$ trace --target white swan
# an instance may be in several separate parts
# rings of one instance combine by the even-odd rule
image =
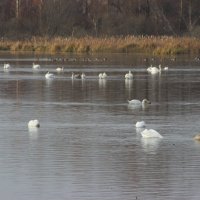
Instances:
[[[102,73],[101,74],[100,72],[98,76],[100,80],[102,77]]]
[[[104,79],[107,78],[107,74],[104,72],[105,73],[100,73],[99,76],[100,79]]]
[[[147,68],[147,71],[150,72],[151,72],[151,70],[153,66],[151,64],[150,67]]]
[[[81,79],[81,75],[79,74],[74,74],[74,72],[72,72],[72,74],[71,78],[74,79]]]
[[[163,138],[163,136],[158,133],[158,132],[152,129],[145,129],[145,130],[141,132],[142,137],[145,138]]]
[[[147,68],[147,71],[151,73],[152,74],[156,74],[160,72],[161,72],[162,68],[161,70],[161,65],[159,65],[157,69],[157,67],[149,66],[151,67]]]
[[[5,63],[4,65],[4,69],[10,69],[10,67],[11,67],[9,63]]]
[[[128,71],[130,72],[125,74],[125,79],[132,79],[133,77],[133,75],[131,71]]]
[[[55,78],[55,75],[53,73],[47,72],[45,75],[46,80],[47,79],[51,79]]]
[[[57,73],[58,72],[60,72],[64,71],[64,67],[60,67],[56,68]]]
[[[166,72],[169,68],[168,67],[164,67],[164,69]]]
[[[35,69],[40,69],[40,65],[38,64],[33,63],[33,64],[32,68]]]
[[[36,119],[32,120],[31,119],[28,123],[28,127],[31,128],[37,128],[35,127],[39,128],[40,126],[40,124],[38,120]]]
[[[129,101],[128,99],[128,103],[132,106],[134,106],[141,107],[139,106],[145,107],[149,105],[150,104],[152,103],[149,101],[150,100],[144,99],[142,101],[135,99]]]
[[[83,81],[86,77],[85,73],[82,73],[81,76],[81,78]]]
[[[135,126],[137,127],[135,128],[142,128],[146,127],[146,123],[143,121],[138,121]]]

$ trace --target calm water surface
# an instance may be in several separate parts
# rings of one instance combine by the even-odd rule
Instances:
[[[200,143],[194,141],[193,136],[199,132],[200,125],[200,63],[194,62],[192,58],[184,57],[172,62],[170,58],[163,60],[151,60],[147,63],[143,61],[143,57],[124,55],[108,55],[105,61],[91,57],[91,62],[82,62],[79,55],[79,61],[55,62],[50,61],[48,56],[20,55],[12,55],[0,54],[0,180],[0,190],[1,198],[5,200],[94,200],[131,200],[135,199],[144,200],[182,200],[187,199],[198,200],[200,195]],[[148,128],[153,128],[163,135],[163,139],[142,139],[135,127],[136,122],[142,120],[146,122]],[[153,65],[160,63],[169,66],[169,70],[153,76],[146,72],[146,68],[151,61]],[[135,109],[127,104],[127,99],[145,99],[151,100],[152,104],[146,109]],[[28,130],[27,124],[30,119],[38,119],[42,126],[37,130]],[[86,72],[87,80],[71,80],[71,71],[78,72]],[[130,81],[124,81],[124,74],[131,69],[134,73],[134,79]],[[32,71],[32,62],[36,62],[38,57],[42,68],[37,72]],[[57,77],[53,80],[46,80],[44,76],[47,71],[53,72]],[[98,73],[107,71],[108,76],[107,80],[98,80]],[[12,68],[8,71],[4,71],[3,66],[4,61],[11,63]],[[64,73],[55,73],[56,66],[65,66]]]

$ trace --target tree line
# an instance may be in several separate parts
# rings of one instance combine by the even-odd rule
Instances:
[[[195,36],[200,36],[200,7],[199,0],[115,0],[0,0],[0,37],[17,38],[28,38],[34,36],[46,36],[50,37],[61,36],[83,37],[88,35],[97,37],[114,36],[139,35],[167,35],[180,36],[184,35]]]

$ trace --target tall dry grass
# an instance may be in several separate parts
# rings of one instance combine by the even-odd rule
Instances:
[[[88,37],[79,38],[75,38],[71,37],[65,38],[60,37],[54,38],[42,37],[44,38],[34,37],[29,40],[11,41],[13,40],[1,39],[0,42],[0,51],[26,51],[45,52],[49,52],[53,53],[60,52],[88,53],[93,52],[123,52],[127,53],[140,52],[157,54],[164,55],[169,54],[173,55],[178,54],[200,54],[200,39],[189,37],[184,37],[152,36],[137,36],[115,37],[111,37],[97,38],[88,36]]]

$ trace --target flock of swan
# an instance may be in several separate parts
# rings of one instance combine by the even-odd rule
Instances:
[[[158,67],[154,66],[151,65],[151,66],[147,68],[147,72],[154,74],[161,73],[162,70],[166,71],[167,69],[168,71],[168,67],[166,67],[162,68],[160,64]],[[76,74],[72,72],[72,74],[71,78],[74,79],[82,79],[82,80],[86,78],[86,77],[85,73],[80,74]],[[54,79],[56,77],[54,73],[47,72],[45,75],[45,78],[48,79]],[[130,70],[129,72],[124,75],[126,76],[124,76],[126,80],[130,80],[134,77],[132,72]],[[106,79],[108,76],[106,72],[102,72],[104,73],[99,73],[98,77],[100,78],[98,79]],[[34,63],[32,65],[32,69],[35,70],[40,70],[41,68],[42,67],[38,64]],[[11,67],[12,66],[8,63],[4,63],[4,67],[3,65],[4,70],[8,71]],[[62,72],[64,71],[64,67],[57,67],[56,70],[58,72]]]
[[[143,129],[146,128],[146,123],[144,121],[141,121],[137,122],[135,126],[137,126],[135,127],[141,130],[140,132],[142,137],[145,138],[163,138],[163,136],[159,134],[156,130],[150,129]],[[132,100],[127,102],[130,104],[138,106],[146,106],[152,103],[149,100],[145,99],[142,101],[135,99]],[[28,126],[29,130],[34,130],[40,127],[40,125],[39,120],[35,119],[28,121]]]
[[[166,71],[168,70],[168,67],[165,67],[162,69],[160,64],[159,67],[151,66],[147,68],[147,72],[151,73],[152,75],[154,74],[161,73],[162,70]],[[80,74],[76,74],[72,72],[72,74],[71,78],[74,79],[82,79],[82,80],[86,78],[86,77],[85,73]],[[126,80],[130,80],[134,77],[132,72],[129,69],[129,72],[124,75],[126,76],[124,76]],[[108,76],[106,72],[102,72],[104,73],[99,73],[98,77],[100,78],[98,79],[106,79]],[[47,72],[47,75],[46,73],[45,78],[49,79],[54,78],[55,78],[55,75],[53,73]],[[64,70],[64,68],[63,67],[60,67],[56,68],[56,71],[59,72],[63,72]],[[40,69],[40,66],[36,65],[38,64],[33,64],[33,69]]]
[[[145,129],[140,132],[142,137],[145,138],[161,138],[164,136],[162,136],[156,131],[152,129]],[[144,108],[150,104],[152,103],[149,100],[145,99],[142,100],[142,101],[135,99],[132,100],[128,101],[128,103],[132,106],[138,107],[142,107]],[[35,119],[28,121],[28,127],[31,131],[31,129],[39,128],[40,126],[39,120]],[[151,66],[148,69],[147,67],[147,71],[151,73],[151,74],[155,74],[161,72],[161,65],[159,65],[159,68]],[[86,77],[85,73],[79,74],[75,74],[73,71],[72,74],[71,78],[74,79],[85,79]],[[145,128],[146,126],[145,122],[143,121],[136,123],[136,128]],[[45,78],[48,79],[54,79],[55,77],[56,76],[52,73],[48,72],[45,74]],[[133,79],[133,73],[130,71],[124,75],[125,79]],[[98,74],[99,79],[106,79],[108,76],[105,72]],[[38,64],[33,63],[33,67],[32,65],[33,70],[38,70],[42,67]],[[10,69],[10,67],[11,67],[9,63],[5,63],[4,65],[4,69]],[[60,72],[64,71],[64,68],[63,67],[60,67],[56,68],[57,73],[58,72]]]
[[[163,136],[155,130],[153,129],[146,129],[146,123],[143,121],[138,121],[135,125],[135,127],[141,130],[140,133],[143,138],[163,138]],[[128,101],[128,104],[132,106],[139,107],[143,107],[143,108],[147,107],[147,106],[152,103],[149,100],[145,99],[142,100],[142,101],[135,99]],[[159,67],[151,66],[147,68],[147,72],[154,74],[161,73],[162,70],[166,70],[164,71],[168,70],[168,67],[165,67],[162,69],[161,65],[157,66]],[[28,127],[29,129],[34,128],[39,128],[40,126],[39,120],[35,119],[34,120],[30,120],[28,123]],[[72,74],[71,78],[74,79],[85,79],[86,77],[85,73],[80,74],[76,74],[72,72]],[[48,72],[45,74],[45,78],[47,79],[51,79],[55,78],[55,75],[52,73]],[[125,79],[133,79],[133,73],[130,71],[124,75]],[[106,79],[108,76],[105,72],[98,74],[99,79]],[[33,68],[34,70],[38,70],[42,67],[38,64],[33,63],[32,69]],[[11,67],[9,63],[5,63],[3,67],[6,70],[10,69]],[[57,73],[58,72],[60,72],[64,71],[64,68],[63,67],[60,67],[56,68]],[[200,134],[194,137],[195,140],[199,140],[200,142]]]

